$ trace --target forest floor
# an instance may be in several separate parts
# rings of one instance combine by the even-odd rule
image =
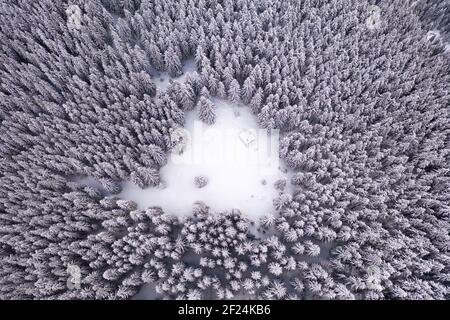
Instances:
[[[192,58],[183,61],[183,74],[178,77],[172,77],[166,72],[162,72],[152,68],[150,71],[150,74],[157,87],[161,91],[165,91],[170,85],[171,81],[180,82],[180,83],[184,82],[187,75],[197,70],[194,59]]]

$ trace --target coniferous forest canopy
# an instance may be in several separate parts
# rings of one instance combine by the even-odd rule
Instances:
[[[179,299],[449,299],[450,269],[450,144],[450,0],[97,0],[0,0],[0,299],[131,299],[145,288],[154,288],[156,298]],[[207,126],[215,123],[217,109],[213,97],[241,104],[252,112],[261,128],[281,130],[280,157],[292,172],[292,192],[283,191],[286,181],[278,183],[279,195],[273,200],[274,210],[255,221],[237,209],[217,214],[206,203],[197,202],[180,217],[157,207],[138,208],[136,202],[118,197],[123,181],[130,181],[141,188],[153,188],[161,183],[160,171],[174,145],[171,133],[184,125],[186,114],[198,107],[198,116]],[[186,75],[183,81],[171,81],[165,90],[158,88],[155,71],[175,78],[183,75],[183,66],[189,59],[195,61],[195,71]],[[208,177],[198,176],[195,181],[197,188],[208,188]],[[97,181],[99,188],[77,182],[80,176]]]

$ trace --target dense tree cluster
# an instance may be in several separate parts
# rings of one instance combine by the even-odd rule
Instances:
[[[43,0],[37,1],[13,0],[0,3],[0,298],[44,299],[67,298],[127,299],[136,294],[144,283],[152,282],[164,297],[181,299],[255,297],[270,299],[391,299],[450,299],[450,192],[449,116],[450,96],[450,56],[447,46],[450,18],[448,1],[290,0]],[[282,158],[294,172],[291,181],[295,191],[286,190],[286,180],[275,183],[280,194],[274,201],[274,211],[255,224],[238,211],[211,213],[206,203],[195,203],[191,214],[180,220],[156,207],[139,210],[134,202],[117,198],[123,180],[130,180],[141,187],[160,185],[159,168],[165,164],[177,130],[183,125],[185,113],[199,104],[199,117],[209,125],[215,122],[213,95],[249,106],[263,128],[279,128],[283,136],[280,149]],[[183,61],[192,57],[199,71],[187,76],[184,82],[173,82],[165,92],[156,87],[151,70],[165,71],[174,77],[181,75]],[[101,183],[101,188],[83,186],[74,177],[90,177]],[[80,286],[68,286],[69,271],[79,267]],[[373,4],[379,7],[379,23],[367,26]]]

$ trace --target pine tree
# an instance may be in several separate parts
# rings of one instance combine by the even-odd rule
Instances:
[[[149,145],[148,148],[149,153],[152,158],[156,163],[158,166],[162,166],[166,164],[167,160],[167,157],[163,150],[159,146],[155,145]]]
[[[231,81],[228,92],[229,97],[233,103],[234,103],[238,104],[240,101],[240,96],[241,92],[239,83],[238,83],[235,79]]]
[[[182,75],[182,65],[179,57],[175,51],[172,47],[170,47],[165,51],[164,55],[164,59],[165,65],[170,75],[170,76],[175,77]]]
[[[216,120],[215,107],[211,100],[203,96],[199,99],[198,106],[199,110],[198,112],[198,116],[200,120],[209,125],[210,125],[214,124]]]
[[[208,178],[205,176],[196,176],[194,179],[194,183],[197,188],[201,188],[205,187],[208,183]]]
[[[256,87],[254,83],[254,79],[252,77],[248,77],[244,82],[241,93],[242,95],[242,99],[245,104],[249,104],[254,95],[255,91],[256,91]]]

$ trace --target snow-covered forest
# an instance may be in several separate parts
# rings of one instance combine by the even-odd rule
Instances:
[[[450,299],[450,0],[0,0],[0,299],[445,299]],[[256,143],[246,128],[279,133],[278,165],[269,177],[246,165],[238,170],[201,164],[176,166],[171,157],[190,150],[183,147],[183,132],[190,132],[195,120],[212,129],[239,128],[236,143]],[[210,151],[222,145],[213,139]]]

